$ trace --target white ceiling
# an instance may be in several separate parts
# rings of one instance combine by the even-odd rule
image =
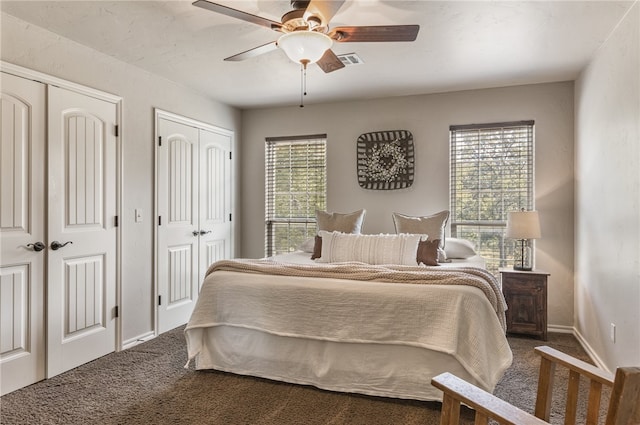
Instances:
[[[333,51],[338,54],[355,52],[364,62],[325,75],[315,64],[308,67],[306,103],[316,103],[558,81],[573,80],[617,25],[634,1],[453,1],[347,0],[331,22],[330,26],[420,24],[420,31],[415,42],[393,43],[334,43]],[[277,39],[279,32],[192,6],[190,0],[158,1],[4,1],[0,3],[2,11],[121,60],[189,87],[227,104],[242,108],[248,108],[298,104],[300,95],[300,68],[278,50],[240,62],[224,62],[224,58]],[[217,0],[222,4],[277,21],[290,9],[289,0]]]

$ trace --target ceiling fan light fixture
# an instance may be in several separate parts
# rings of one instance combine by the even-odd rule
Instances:
[[[333,40],[325,34],[319,32],[302,30],[292,32],[282,35],[278,40],[277,45],[285,52],[289,59],[296,63],[314,63],[321,59],[325,52],[332,46]]]

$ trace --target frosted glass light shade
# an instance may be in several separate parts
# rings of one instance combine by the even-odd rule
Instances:
[[[286,54],[291,60],[297,63],[303,63],[303,61],[308,61],[308,63],[314,63],[321,59],[324,54],[332,45],[332,39],[323,33],[311,31],[295,31],[281,36],[278,40],[277,44]]]
[[[509,212],[507,219],[506,237],[516,239],[536,239],[541,237],[541,232],[538,211],[519,211],[517,212]]]

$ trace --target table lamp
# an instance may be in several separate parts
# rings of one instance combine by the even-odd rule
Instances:
[[[533,267],[532,262],[532,255],[531,248],[527,241],[531,239],[536,239],[541,237],[539,217],[537,211],[525,211],[523,208],[521,211],[513,212],[509,212],[507,219],[506,237],[520,240],[520,259],[516,258],[514,262],[514,270],[531,271]]]

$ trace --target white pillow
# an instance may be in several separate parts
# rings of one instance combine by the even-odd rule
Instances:
[[[448,237],[446,245],[444,249],[448,259],[465,259],[477,255],[473,244],[470,240]]]
[[[311,253],[314,251],[315,239],[314,237],[310,237],[312,238],[308,238],[300,244],[297,248],[299,250],[304,252]]]
[[[322,239],[322,248],[321,257],[315,261],[326,263],[347,262],[353,261],[371,264],[386,264],[417,265],[417,258],[418,243],[422,240],[427,240],[427,235],[415,234],[384,234],[374,235],[348,234],[336,232],[319,231],[319,235]]]

